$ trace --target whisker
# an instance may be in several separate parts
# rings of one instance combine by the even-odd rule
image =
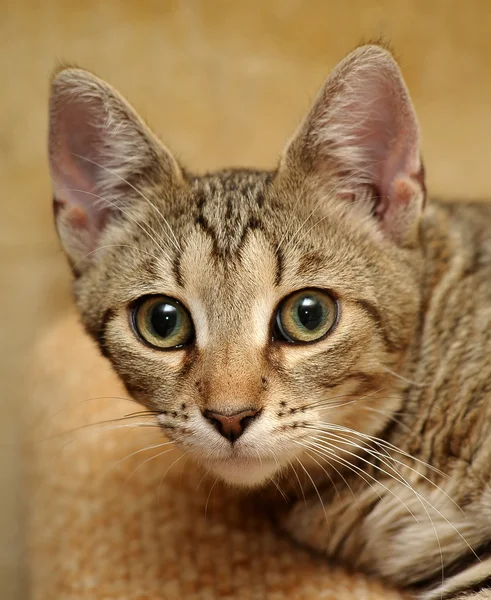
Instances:
[[[115,419],[87,424],[74,429],[64,431],[42,439],[36,440],[27,443],[38,443],[51,441],[74,433],[80,433],[84,431],[92,431],[92,428],[101,427],[100,431],[112,431],[120,429],[143,427],[161,428],[157,423],[150,423],[146,422],[142,423],[131,423],[112,427],[102,428],[103,425],[114,422],[123,421],[128,419],[124,418]]]
[[[157,263],[161,262],[161,257],[160,257],[137,246],[134,246],[130,244],[106,244],[103,246],[98,246],[77,260],[73,265],[73,270],[80,263],[87,258],[96,252],[99,252],[99,250],[104,250],[107,248],[130,248],[133,250],[135,250],[141,254],[145,254],[151,258]]]
[[[295,240],[295,238],[298,233],[308,221],[325,199],[325,197],[337,189],[338,186],[334,186],[330,191],[329,194],[322,194],[320,199],[315,205],[305,220],[301,224],[300,226],[292,237],[290,241]],[[285,232],[278,244],[276,250],[277,254],[281,248],[282,244],[284,240],[290,232],[291,225],[293,224],[293,219],[289,226],[287,227]],[[346,178],[345,181],[355,176],[351,174],[351,175]]]
[[[161,496],[161,488],[164,480],[167,475],[173,466],[174,467],[182,458],[187,457],[185,454],[182,454],[172,463],[168,467],[162,476],[159,482],[158,491],[158,497],[160,502]]]
[[[478,556],[472,547],[467,541],[460,531],[455,527],[441,511],[437,509],[434,505],[415,489],[396,471],[400,479],[392,475],[377,465],[358,455],[346,450],[342,450],[345,452],[370,465],[374,468],[382,472],[414,493],[418,500],[425,503],[439,515],[457,534],[471,551],[478,560],[480,560]],[[327,444],[330,448],[338,449],[337,447],[321,439],[322,444]],[[449,499],[453,501],[446,493],[437,486],[437,489],[445,494]],[[427,512],[428,518],[432,520],[425,507],[425,512]],[[386,488],[389,493],[393,493],[390,489]],[[381,485],[385,487],[380,481],[376,481]]]
[[[427,387],[423,384],[421,384],[399,374],[387,367],[383,367],[388,373],[401,380],[414,386],[420,388],[422,388]]]
[[[369,474],[364,472],[361,468],[338,456],[337,453],[327,448],[322,447],[314,443],[307,440],[307,447],[318,456],[324,460],[329,464],[329,458],[338,464],[346,468],[364,481],[374,492],[380,499],[382,498],[381,494],[375,488],[373,483],[366,479],[365,475],[371,478],[375,483],[380,484],[374,477]],[[349,489],[353,492],[350,486],[348,485]],[[353,493],[353,495],[356,500],[356,496]],[[295,441],[298,445],[299,441]],[[338,473],[340,472],[336,469]]]
[[[293,471],[295,475],[298,482],[301,494],[303,498],[304,504],[306,504],[306,498],[303,487],[301,483],[300,479],[296,470],[293,464],[289,459],[288,462],[288,463],[290,467]]]
[[[143,466],[149,462],[174,450],[176,449],[174,448],[169,448],[165,450],[152,456],[147,459],[146,459],[141,463],[134,469],[131,472],[128,476],[125,481],[124,486],[126,486],[133,475]]]
[[[289,500],[287,496],[281,488],[278,482],[275,481],[273,477],[271,477],[270,480],[275,486],[278,490],[286,503],[289,503]],[[271,449],[269,449],[269,453],[272,454],[273,457],[276,463],[278,471],[279,473],[281,470],[281,466],[279,462],[278,458],[274,451]]]
[[[348,454],[356,459],[360,460],[366,464],[378,470],[390,478],[395,480],[399,482],[412,490],[413,489],[392,466],[388,465],[383,459],[381,459],[383,463],[390,469],[394,471],[397,475],[394,475],[388,471],[377,465],[373,463],[364,457],[345,449],[342,449],[344,453]],[[312,440],[313,439],[317,441],[322,445],[326,444],[332,449],[340,450],[340,448],[334,445],[327,442],[325,438],[320,438],[316,436],[312,436]],[[347,441],[341,440],[348,444],[350,443]],[[349,445],[355,445],[354,443]],[[400,476],[400,479],[396,478]],[[377,483],[381,483],[380,481]]]
[[[387,466],[395,470],[398,475],[405,481],[407,482],[396,468],[388,464],[385,459],[387,459],[406,468],[423,479],[441,493],[460,511],[464,514],[463,510],[453,498],[442,488],[437,484],[422,473],[413,468],[409,465],[401,461],[390,455],[387,451],[383,454],[373,448],[357,444],[348,438],[334,434],[330,432],[321,432],[327,435],[332,439],[336,439],[342,442],[362,450],[376,459],[380,460]],[[372,462],[372,466],[376,467]]]
[[[412,432],[411,428],[400,419],[394,416],[391,411],[381,409],[377,409],[372,407],[366,406],[362,406],[361,409],[376,413],[388,418],[389,420],[394,422],[401,426],[404,429],[409,432]]]
[[[394,469],[400,479],[397,478],[390,475],[393,479],[408,488],[416,497],[420,503],[428,518],[430,522],[435,535],[436,540],[439,547],[440,557],[441,562],[442,582],[442,586],[444,579],[444,564],[442,548],[437,529],[425,503],[426,502],[435,510],[437,509],[426,499],[418,492],[409,483],[400,473],[400,472]],[[382,470],[378,466],[371,463],[367,461],[369,465],[370,464],[377,469]],[[449,499],[453,501],[442,489],[436,486],[439,490],[443,492]],[[361,446],[345,441],[345,443],[349,443],[350,445],[357,446],[363,449]],[[381,458],[382,462],[387,465],[385,458]],[[375,453],[380,457],[380,453]],[[338,438],[341,439],[343,442],[343,438]],[[389,468],[393,468],[390,465]],[[431,480],[430,483],[434,483]],[[371,452],[369,453],[373,456]],[[466,540],[463,541],[467,543]],[[335,436],[338,437],[340,436]],[[314,438],[317,439],[319,438]],[[363,460],[365,459],[360,459]],[[408,465],[403,465],[406,466]]]
[[[162,411],[158,410],[143,410],[141,411],[136,411],[132,413],[124,414],[125,418],[135,417],[139,416],[143,417],[144,416],[158,416],[162,414]]]
[[[161,258],[137,246],[128,244],[108,244],[106,245],[98,246],[98,247],[87,253],[73,264],[73,269],[77,267],[77,265],[87,258],[91,255],[101,250],[109,248],[113,248],[115,247],[120,248],[124,247],[133,249],[152,258],[158,263],[161,261]]]
[[[329,523],[326,510],[321,496],[316,484],[315,483],[312,477],[308,471],[298,457],[296,459],[299,464],[306,474],[310,480],[317,495],[319,499],[325,518],[326,521],[329,525]]]
[[[269,480],[269,482],[273,484],[276,488],[284,500],[288,505],[289,501],[288,497],[282,489],[277,481],[272,477]]]
[[[335,490],[338,499],[342,499],[336,485],[334,481],[331,476],[323,466],[319,463],[315,457],[313,457],[306,449],[305,453],[320,467],[327,477],[331,484]],[[331,466],[329,462],[329,466]]]
[[[332,424],[323,423],[316,425],[316,427],[326,429],[329,431],[339,431],[348,432],[363,439],[370,441],[381,447],[395,452],[422,465],[441,476],[451,480],[450,476],[432,465],[418,458],[413,456],[387,441],[380,438],[357,431],[348,427]]]
[[[335,455],[335,459],[342,464],[355,473],[357,470],[359,476],[366,482],[364,475],[365,475],[374,481],[374,483],[378,485],[384,489],[402,504],[409,514],[413,517],[416,522],[419,522],[416,516],[402,499],[392,490],[386,486],[379,480],[356,465],[355,465],[348,460],[336,454],[335,450],[339,449],[335,446],[328,444],[331,448],[327,448],[324,444],[319,444],[309,441],[308,443],[315,448],[319,449],[317,453],[321,454],[325,452],[334,459],[333,453]],[[367,482],[381,500],[381,495]]]
[[[197,488],[196,486],[196,491],[198,491],[202,483],[210,472],[211,469],[209,467],[203,474],[198,483]]]
[[[134,399],[130,398],[123,397],[117,396],[100,396],[96,397],[86,398],[76,401],[78,402],[71,402],[54,413],[46,417],[46,421],[52,419],[68,409],[72,409],[76,407],[80,404],[92,401],[110,399],[114,399],[118,400],[131,402],[134,404],[138,404]]]
[[[364,396],[358,396],[354,393],[348,394],[342,394],[322,399],[316,402],[306,405],[306,407],[311,409],[316,408],[332,408],[330,407],[336,408],[340,406],[345,406],[349,404],[358,402],[372,398],[377,394],[381,392],[388,387],[386,386],[382,387],[369,393]],[[332,401],[341,399],[342,398],[346,398],[349,400],[335,403]],[[384,396],[389,399],[391,396]],[[398,398],[400,396],[392,396]]]
[[[207,519],[208,507],[209,501],[212,493],[219,479],[220,478],[216,477],[211,487],[206,500],[204,513],[205,517],[205,519]]]
[[[100,477],[105,478],[108,474],[110,472],[120,464],[131,457],[143,452],[153,449],[155,449],[173,444],[172,440],[162,443],[149,446],[139,449],[129,454],[113,463],[110,468],[105,471]]]
[[[327,461],[326,461],[331,468],[334,469],[339,476],[344,482],[350,491],[353,496],[354,499],[355,497],[354,493],[348,482],[344,477],[340,471],[334,466]],[[341,497],[340,496],[331,476],[326,472],[326,474],[333,485],[336,491],[338,497]],[[296,443],[307,448],[308,446],[297,440],[295,440]]]
[[[463,513],[465,512],[463,510],[454,499],[449,496],[446,491],[420,471],[415,469],[406,463],[403,462],[388,454],[387,450],[383,456],[400,465],[414,473],[419,477],[423,479],[428,483],[433,486],[439,491],[447,497],[454,505],[457,508]],[[365,446],[358,445],[353,443],[346,440],[346,443],[348,443],[364,450],[366,450],[376,458],[380,458],[382,455],[380,452],[373,448],[368,448]]]

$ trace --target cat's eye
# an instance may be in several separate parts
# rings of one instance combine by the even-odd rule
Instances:
[[[309,343],[318,341],[330,332],[337,319],[337,302],[325,292],[314,289],[307,289],[291,294],[281,303],[276,314],[276,324],[277,338],[293,343]]]
[[[150,345],[160,349],[177,349],[190,343],[194,337],[194,330],[191,318],[188,312],[177,300],[164,296],[150,296],[139,302],[133,310],[133,320],[134,326],[141,338]]]

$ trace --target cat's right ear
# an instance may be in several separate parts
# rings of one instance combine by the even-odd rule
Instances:
[[[178,184],[182,177],[179,166],[170,153],[152,133],[129,104],[109,85],[85,70],[66,68],[55,74],[52,83],[50,100],[49,157],[53,188],[56,225],[64,248],[72,265],[81,262],[88,264],[95,259],[94,251],[99,247],[101,237],[107,225],[116,219],[123,219],[132,209],[132,203],[145,201],[137,192],[148,181],[153,180],[170,186]]]
[[[421,157],[419,129],[414,109],[397,63],[385,48],[375,45],[368,45],[357,49],[347,56],[335,69],[321,90],[310,112],[284,153],[279,171],[300,171],[306,173],[320,189],[320,193],[344,203],[363,203],[367,210],[371,210],[374,223],[385,236],[400,245],[413,245],[418,240],[418,225],[425,198],[424,172]]]

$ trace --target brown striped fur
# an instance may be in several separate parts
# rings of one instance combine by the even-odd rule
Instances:
[[[355,156],[311,125],[323,120],[318,104],[287,150],[276,171],[228,170],[197,177],[182,169],[121,98],[90,74],[69,68],[54,79],[51,152],[59,233],[75,272],[74,292],[83,323],[135,398],[156,411],[164,432],[209,471],[236,485],[280,487],[292,503],[285,515],[278,501],[276,516],[282,527],[297,540],[327,556],[430,599],[462,597],[459,590],[472,590],[475,598],[491,597],[482,589],[491,572],[491,436],[490,427],[491,361],[491,205],[430,201],[420,216],[425,197],[422,166],[416,156],[411,181],[400,188],[405,204],[395,216],[384,194],[374,195],[362,167],[363,152]],[[75,209],[57,181],[59,154],[57,114],[64,95],[87,88],[87,102],[100,102],[105,131],[113,137],[103,150],[114,152],[94,188],[110,215],[94,247],[84,245],[88,238],[73,238],[84,200],[76,197]],[[272,321],[278,303],[295,290],[314,287],[330,291],[340,306],[339,320],[333,332],[319,343],[299,347],[272,341]],[[146,294],[164,294],[180,300],[194,317],[197,339],[188,349],[164,352],[144,346],[132,330],[129,314],[133,302]],[[234,447],[227,444],[201,415],[206,410],[235,412],[246,407],[260,411],[260,416]],[[343,64],[321,101],[332,103],[349,75],[349,64]],[[359,50],[355,68],[362,69],[371,56],[388,66],[386,51]],[[310,154],[317,144],[330,144],[332,161]],[[353,159],[357,165],[352,175],[338,172],[338,162]],[[345,195],[361,201],[340,202],[339,185]],[[320,162],[329,175],[319,181]],[[121,123],[114,123],[114,106]]]

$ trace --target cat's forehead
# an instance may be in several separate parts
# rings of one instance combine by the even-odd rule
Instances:
[[[236,255],[241,249],[249,233],[257,229],[270,238],[275,228],[271,228],[272,218],[280,219],[277,213],[273,215],[270,199],[272,174],[266,172],[243,170],[227,170],[191,179],[190,202],[190,212],[193,218],[190,222],[197,230],[205,233],[212,241],[214,254],[220,258],[230,258]]]
[[[248,169],[226,169],[199,176],[191,177],[190,182],[193,190],[206,195],[210,199],[225,195],[229,196],[234,200],[241,198],[253,199],[261,206],[264,201],[261,197],[264,193],[264,188],[270,184],[274,176],[273,172]]]
[[[167,201],[160,197],[160,187],[151,196],[159,202],[162,212],[146,204],[146,220],[144,228],[135,223],[131,230],[144,250],[136,259],[145,268],[131,268],[131,274],[144,286],[155,285],[148,293],[165,293],[186,299],[190,296],[221,306],[250,304],[255,298],[271,292],[276,298],[304,287],[333,287],[337,281],[351,279],[357,264],[363,272],[368,255],[355,235],[352,239],[344,217],[325,207],[326,199],[322,202],[307,189],[296,189],[292,186],[279,185],[275,172],[244,170],[225,170],[201,176],[188,176],[186,185]],[[153,259],[159,257],[157,265]]]
[[[170,219],[162,221],[161,214],[149,209],[147,215],[165,238],[178,243],[167,243],[168,270],[177,281],[197,282],[200,287],[208,280],[214,286],[219,285],[224,288],[232,284],[234,295],[247,283],[254,282],[255,286],[262,285],[264,276],[276,287],[284,280],[295,286],[309,282],[310,276],[322,271],[335,255],[342,242],[344,258],[349,252],[349,244],[334,213],[323,210],[324,202],[317,202],[315,196],[311,198],[305,190],[298,191],[278,186],[274,172],[236,169],[230,169],[199,176],[188,176],[185,191],[164,212]],[[145,232],[140,231],[138,235],[146,239]]]

